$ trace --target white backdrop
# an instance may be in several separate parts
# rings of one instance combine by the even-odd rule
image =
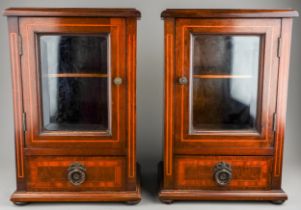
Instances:
[[[268,9],[279,8],[293,8],[301,11],[301,0],[180,0],[63,0],[1,0],[0,5],[1,12],[8,7],[134,7],[141,11],[142,17],[138,24],[137,81],[137,148],[138,160],[142,166],[143,172],[143,200],[138,206],[127,206],[123,204],[53,204],[49,205],[41,204],[35,204],[23,207],[25,209],[61,209],[65,207],[75,209],[128,209],[132,208],[149,209],[156,208],[197,209],[201,208],[208,209],[216,209],[227,207],[234,209],[274,208],[283,209],[301,209],[300,193],[301,187],[300,175],[301,171],[301,155],[299,151],[301,147],[301,141],[299,134],[301,127],[301,56],[301,18],[294,19],[294,27],[290,74],[285,152],[283,187],[289,195],[289,199],[283,206],[276,206],[268,203],[220,202],[181,202],[170,205],[161,204],[155,196],[156,166],[162,155],[163,135],[163,74],[164,68],[163,22],[160,17],[160,13],[167,8],[264,8]],[[15,189],[15,176],[14,153],[12,96],[8,41],[6,18],[0,16],[0,55],[1,63],[0,72],[0,209],[16,209],[9,201],[9,196]]]

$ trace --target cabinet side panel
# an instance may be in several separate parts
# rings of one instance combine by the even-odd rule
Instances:
[[[24,137],[22,119],[23,108],[22,89],[22,85],[21,64],[20,57],[21,51],[19,31],[18,22],[19,22],[17,17],[8,17],[9,35],[10,50],[11,68],[12,79],[13,99],[14,121],[15,148],[16,154],[16,171],[18,190],[24,190],[24,185],[23,183],[25,175],[24,170],[24,157],[23,153],[24,145]]]
[[[282,21],[281,36],[280,47],[279,45],[280,51],[280,60],[278,78],[277,106],[277,117],[275,139],[275,154],[273,168],[273,176],[272,187],[275,189],[279,189],[281,186],[282,167],[283,155],[283,147],[285,130],[286,116],[287,93],[288,89],[289,64],[290,56],[291,35],[292,27],[292,18],[283,18]]]
[[[125,42],[126,42],[126,65],[127,73],[126,71],[127,82],[126,80],[127,88],[127,123],[128,154],[127,167],[129,183],[132,187],[136,185],[136,126],[136,27],[137,23],[136,22],[136,18],[127,18],[126,23],[127,29],[126,38]]]
[[[174,90],[174,74],[175,62],[174,58],[175,52],[175,20],[171,18],[166,18],[164,27],[165,33],[165,90],[164,96],[165,104],[164,135],[165,142],[164,145],[164,162],[163,175],[164,173],[163,182],[164,188],[170,188],[172,184],[173,160],[173,143],[174,131],[173,127],[174,125],[173,120],[174,98],[173,100]]]

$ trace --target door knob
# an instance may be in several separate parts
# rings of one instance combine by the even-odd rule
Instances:
[[[120,77],[115,77],[113,81],[115,85],[121,85],[122,83],[122,78]]]
[[[184,85],[185,85],[189,82],[188,81],[187,77],[183,76],[178,79],[179,84]]]

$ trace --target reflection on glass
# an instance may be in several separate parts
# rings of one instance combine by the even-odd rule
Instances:
[[[259,64],[260,54],[260,36],[226,35],[196,35],[192,37],[191,77],[190,117],[190,131],[207,130],[230,130],[249,129],[253,130],[257,128],[257,97]]]
[[[47,130],[109,130],[109,105],[108,82],[108,74],[109,70],[108,63],[108,34],[101,34],[99,35],[62,35],[41,35],[39,38],[40,58],[42,96],[43,128]]]

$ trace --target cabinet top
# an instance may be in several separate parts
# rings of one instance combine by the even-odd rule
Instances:
[[[141,15],[139,11],[133,8],[9,8],[4,11],[4,16],[12,16],[35,17],[133,17],[140,18]]]
[[[277,9],[273,10],[261,9],[167,9],[161,13],[161,17],[164,18],[170,18],[168,17],[175,18],[274,18],[293,17],[297,17],[299,13],[295,10],[291,9]]]

